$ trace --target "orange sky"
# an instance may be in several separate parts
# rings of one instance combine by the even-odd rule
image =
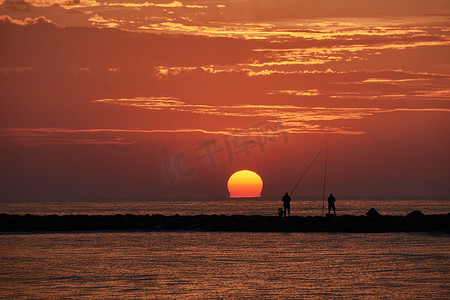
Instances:
[[[195,1],[0,0],[0,82],[1,108],[0,127],[1,199],[76,199],[228,196],[226,181],[235,170],[246,169],[256,171],[264,181],[263,196],[280,196],[294,185],[313,157],[330,137],[328,190],[337,195],[449,195],[450,63],[450,3],[446,0],[335,1],[269,0]],[[323,160],[321,156],[295,195],[321,195]]]

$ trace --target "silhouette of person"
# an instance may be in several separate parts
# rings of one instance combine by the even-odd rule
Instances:
[[[328,213],[329,215],[332,208],[335,216],[336,214],[335,204],[334,204],[336,200],[333,195],[334,194],[330,194],[330,196],[328,198]]]
[[[290,217],[290,205],[291,199],[287,192],[286,192],[282,199],[284,210],[284,214],[286,217],[286,211]]]

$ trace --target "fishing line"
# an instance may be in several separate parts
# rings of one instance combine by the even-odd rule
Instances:
[[[321,149],[314,158],[311,162],[306,170],[296,184],[290,193],[291,196],[293,192],[294,192],[297,187],[309,170],[320,154],[325,148],[328,144],[328,141]]]

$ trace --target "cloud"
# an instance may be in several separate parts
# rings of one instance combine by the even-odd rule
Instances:
[[[9,9],[15,11],[20,11],[25,12],[30,10],[32,6],[30,3],[24,0],[5,0],[2,4],[1,0],[0,3]]]
[[[255,70],[247,68],[243,68],[242,71],[246,72],[247,75],[251,77],[257,76],[261,76],[282,75],[289,75],[310,74],[331,73],[337,73],[331,69],[328,69],[324,71],[316,70],[299,70],[289,71],[279,70],[267,69]]]
[[[338,62],[347,62],[362,60],[367,60],[369,55],[380,54],[380,50],[402,50],[423,47],[429,47],[446,46],[450,45],[450,39],[442,40],[438,39],[430,41],[425,41],[418,39],[412,39],[409,41],[391,41],[387,40],[381,41],[371,41],[370,44],[359,44],[360,41],[355,41],[346,45],[342,45],[340,41],[333,41],[321,47],[314,46],[302,48],[280,49],[275,48],[257,49],[253,50],[261,55],[251,63],[240,64],[244,67],[273,67],[282,66],[305,65],[323,65]]]
[[[369,21],[362,19],[351,22],[317,22],[301,24],[291,24],[287,22],[258,23],[242,22],[223,22],[211,21],[207,23],[196,20],[183,20],[179,18],[169,20],[165,19],[161,21],[155,20],[139,27],[143,31],[177,34],[202,35],[210,37],[230,37],[239,39],[261,41],[253,45],[265,46],[266,48],[255,46],[253,59],[240,64],[241,68],[249,68],[258,73],[257,68],[273,69],[314,68],[326,68],[330,65],[339,64],[351,64],[371,60],[373,56],[378,56],[387,51],[394,50],[401,51],[427,47],[428,48],[444,47],[450,45],[450,38],[448,34],[448,27],[435,24],[412,24],[394,23],[388,20]]]
[[[15,138],[12,142],[16,144],[27,146],[53,146],[76,145],[93,145],[97,146],[102,145],[106,145],[121,146],[134,144],[134,142],[129,142],[124,140],[120,138],[106,140],[96,139],[81,139],[59,138],[51,138],[45,137],[47,138],[37,137],[22,137],[20,138]]]
[[[76,145],[89,145],[96,146],[100,145],[125,146],[134,144],[136,142],[119,137],[107,137],[99,135],[98,133],[117,133],[117,131],[111,130],[73,130],[61,128],[9,128],[7,129],[0,129],[0,143],[13,144],[27,146],[53,146]]]
[[[66,27],[62,29],[52,26],[37,26],[42,24],[55,25],[52,21],[44,17],[17,20],[5,15],[0,18],[0,29],[3,43],[9,45],[8,49],[0,57],[0,67],[28,66],[32,67],[41,66],[47,68],[71,69],[75,67],[86,66],[92,68],[98,67],[113,66],[128,68],[152,69],[156,66],[199,66],[232,64],[246,61],[253,55],[251,51],[251,44],[239,40],[223,38],[210,38],[202,36],[168,35],[124,31],[113,28],[92,28]],[[89,21],[99,27],[120,27],[123,21],[119,18],[107,18],[98,14],[93,14]],[[28,26],[27,30],[20,30],[20,39],[17,38],[19,26]],[[46,42],[36,43],[37,40]],[[5,26],[11,24],[16,26]]]
[[[125,21],[114,18],[106,19],[103,17],[96,14],[88,19],[94,25],[98,27],[109,28],[118,28],[120,23],[122,23]]]
[[[381,110],[377,108],[338,108],[316,107],[306,107],[291,105],[251,105],[247,104],[237,105],[219,105],[197,104],[190,104],[171,97],[155,97],[151,98],[140,97],[136,98],[106,99],[94,100],[94,102],[136,107],[149,110],[160,111],[172,111],[196,114],[226,117],[253,118],[262,118],[268,120],[277,120],[282,123],[287,132],[294,133],[331,132],[344,134],[354,134],[359,132],[348,130],[348,129],[318,125],[317,122],[323,121],[350,120],[360,119],[374,114]]]
[[[330,69],[322,71],[314,70],[301,70],[287,71],[263,69],[259,71],[254,71],[250,69],[239,69],[233,66],[213,67],[157,67],[158,75],[161,79],[176,82],[180,80],[190,80],[194,82],[207,80],[207,85],[218,86],[221,81],[231,85],[245,85],[249,95],[269,95],[270,101],[276,101],[286,103],[295,103],[292,96],[300,96],[306,101],[306,97],[316,99],[323,105],[329,105],[333,99],[342,99],[354,106],[361,105],[365,107],[369,105],[365,100],[381,100],[370,105],[388,107],[398,106],[397,100],[401,100],[403,105],[418,107],[412,101],[422,101],[421,105],[425,106],[436,105],[436,101],[432,104],[426,102],[437,100],[447,100],[449,96],[448,86],[450,77],[445,74],[406,71],[402,70],[358,71],[334,71]],[[221,98],[221,103],[227,103],[226,97],[240,97],[239,93],[229,93]],[[315,106],[312,102],[307,106]],[[228,91],[222,91],[223,95]]]
[[[2,67],[4,68],[0,68],[0,73],[6,74],[15,73],[21,73],[27,71],[31,71],[35,69],[31,67]]]
[[[42,16],[34,18],[32,18],[28,17],[23,20],[18,19],[14,19],[8,15],[1,15],[0,18],[0,26],[2,22],[3,23],[6,23],[23,26],[27,26],[45,24],[50,24],[56,26],[60,26],[56,24],[51,20],[46,18],[47,17]]]
[[[205,5],[185,5],[185,7],[190,8],[197,8],[204,9],[209,7]]]
[[[264,115],[268,120],[261,122],[257,122],[252,126],[244,128],[231,127],[218,130],[195,128],[165,129],[139,129],[103,128],[75,129],[48,127],[38,128],[6,128],[0,129],[0,143],[28,146],[67,146],[71,145],[100,146],[104,145],[115,146],[129,146],[135,144],[133,137],[137,134],[164,134],[197,133],[241,137],[279,137],[288,134],[329,134],[360,135],[366,133],[349,128],[330,126],[318,121],[327,121],[339,119],[351,120],[364,118],[379,113],[408,112],[441,112],[450,113],[450,108],[421,108],[417,109],[407,108],[386,109],[370,108],[348,108],[305,107],[277,105],[239,105],[227,108],[230,116],[230,111],[234,110],[234,116],[239,116],[247,118],[251,116],[249,111],[255,111],[257,116]],[[154,103],[154,110],[171,110],[175,107],[186,106],[186,103],[167,97],[159,97],[149,101]],[[216,114],[220,112],[206,105],[191,105],[185,112],[205,114]],[[144,99],[116,99],[126,102],[140,101]],[[128,138],[116,137],[126,135]],[[195,108],[200,111],[194,112]],[[149,102],[147,98],[145,102]]]
[[[366,83],[382,83],[397,84],[406,83],[417,82],[417,81],[421,82],[425,80],[428,80],[428,78],[415,78],[397,79],[377,78],[369,78],[361,82]]]
[[[273,45],[275,49],[293,43],[303,43],[305,48],[318,45],[310,42],[331,42],[337,45],[344,45],[351,44],[358,45],[386,43],[391,44],[397,42],[409,43],[417,41],[427,42],[434,41],[448,41],[447,27],[440,24],[445,18],[435,20],[430,24],[404,24],[404,19],[395,23],[388,19],[375,21],[364,19],[356,19],[352,22],[332,22],[326,21],[297,24],[291,21],[277,22],[238,22],[230,20],[226,22],[210,20],[206,22],[192,15],[184,14],[188,17],[165,19],[159,22],[151,22],[140,27],[152,31],[172,33],[181,33],[210,36],[231,37],[247,39],[266,39],[279,44]]]
[[[450,109],[442,108],[393,108],[387,109],[372,107],[308,107],[293,105],[253,105],[249,104],[225,105],[190,104],[173,97],[139,97],[137,98],[103,99],[96,100],[93,102],[130,106],[155,111],[180,112],[192,114],[239,118],[258,118],[281,123],[286,132],[291,133],[321,133],[350,134],[362,134],[362,132],[348,128],[332,126],[328,126],[327,122],[333,121],[352,120],[360,120],[381,113],[389,113],[397,111],[407,111],[450,112]],[[318,93],[317,90],[307,92],[301,91],[295,91],[288,90],[287,94],[292,95],[308,93]],[[228,128],[221,130],[232,135],[237,133]],[[286,90],[282,91],[282,93],[286,93]]]
[[[281,90],[271,91],[267,92],[267,94],[272,95],[276,95],[281,94],[297,96],[315,96],[319,95],[319,91],[316,89],[310,89],[308,90]]]
[[[158,23],[154,23],[140,27],[149,31],[180,33],[196,35],[203,35],[211,37],[236,37],[246,39],[267,39],[267,36],[279,35],[271,30],[276,25],[265,23],[254,23],[208,22],[212,25],[204,25],[195,23],[193,24],[181,22],[165,21]]]
[[[111,6],[112,7],[116,6],[127,7],[137,8],[146,7],[155,7],[170,8],[174,8],[183,7],[183,3],[179,1],[171,1],[173,2],[161,3],[145,2],[141,3],[131,2],[113,2],[107,3],[107,6]],[[186,6],[189,7],[193,7],[191,4],[190,6]],[[195,7],[199,7],[196,4]]]
[[[157,66],[155,69],[159,78],[164,78],[170,76],[175,76],[192,72],[205,72],[211,74],[227,73],[238,72],[238,70],[226,66],[222,68],[218,68],[214,66],[210,66],[188,67],[176,67]]]
[[[204,130],[197,128],[169,129],[139,129],[141,128],[134,129],[112,128],[101,128],[79,129],[58,128],[54,127],[45,127],[41,128],[4,128],[0,129],[0,136],[6,137],[11,136],[21,136],[36,137],[48,135],[53,134],[97,134],[108,133],[121,134],[126,133],[126,134],[169,133],[184,133],[195,132],[204,133],[223,134],[227,134],[227,131],[214,131]]]
[[[49,127],[41,128],[6,128],[0,129],[0,145],[16,145],[36,147],[49,146],[72,146],[76,145],[91,146],[129,146],[135,144],[133,137],[138,134],[161,134],[198,133],[220,135],[232,135],[248,136],[252,131],[242,129],[225,130],[209,130],[197,128],[171,129],[126,129],[104,128],[80,129],[73,129]],[[268,135],[280,134],[278,132],[265,130],[263,134]],[[127,138],[116,136],[124,136],[125,134]],[[261,130],[258,134],[261,135]]]
[[[12,8],[16,10],[24,10],[25,7],[27,11],[31,7],[46,7],[59,6],[67,8],[95,7],[102,5],[95,0],[33,0],[29,1],[21,0],[3,0],[5,1],[0,1],[0,3],[8,7]]]

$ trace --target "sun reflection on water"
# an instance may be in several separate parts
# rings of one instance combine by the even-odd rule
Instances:
[[[450,287],[447,277],[450,265],[449,236],[443,234],[391,233],[387,234],[249,233],[148,232],[144,233],[90,233],[56,234],[0,235],[0,281],[3,287],[0,293],[1,297],[36,298],[140,298],[200,298],[205,299],[228,298],[353,298],[445,298]]]

